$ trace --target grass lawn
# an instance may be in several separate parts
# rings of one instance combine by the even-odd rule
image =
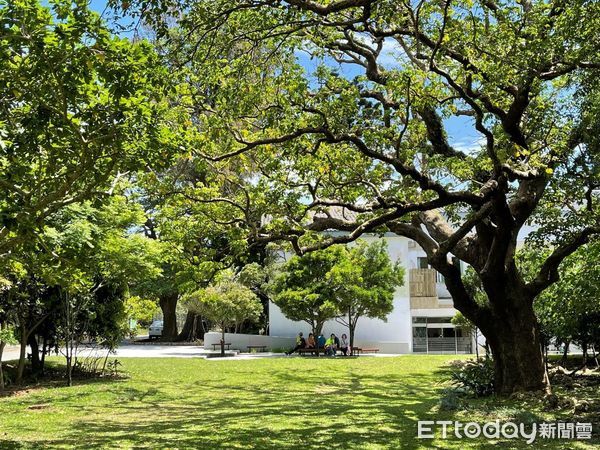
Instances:
[[[599,443],[596,428],[594,441],[537,440],[531,447],[521,441],[490,442],[482,440],[437,439],[433,441],[417,439],[417,420],[458,420],[483,422],[496,419],[556,420],[558,413],[543,412],[542,408],[508,399],[477,400],[457,411],[440,411],[440,393],[447,377],[446,363],[456,356],[419,356],[407,355],[393,358],[288,358],[224,361],[193,359],[120,359],[128,379],[80,382],[73,387],[53,387],[33,389],[12,397],[0,398],[0,448],[199,448],[250,448],[269,449],[302,448],[469,448],[592,448]],[[562,413],[563,420],[572,420],[567,411]]]

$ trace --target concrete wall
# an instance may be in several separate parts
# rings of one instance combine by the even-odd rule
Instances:
[[[225,333],[225,341],[231,344],[231,350],[249,351],[247,345],[266,345],[268,351],[275,349],[289,349],[295,346],[295,336],[291,337],[285,337],[256,335]],[[409,342],[384,341],[373,341],[360,339],[355,341],[355,346],[366,348],[378,348],[380,353],[397,354],[410,353],[410,346]],[[221,333],[217,332],[210,332],[205,334],[204,345],[206,350],[213,350],[212,344],[220,344]],[[335,333],[339,336],[342,333]]]
[[[381,353],[411,353],[412,333],[410,310],[408,298],[396,298],[394,302],[394,309],[385,321],[363,317],[358,320],[355,335],[355,345],[365,347],[375,347],[380,349]],[[288,336],[293,339],[299,332],[303,332],[305,338],[311,331],[310,326],[304,322],[295,322],[286,318],[278,307],[271,303],[269,307],[270,315],[270,333],[275,336]],[[348,335],[348,328],[342,324],[335,321],[327,321],[323,328],[323,335],[327,337],[334,332],[338,337],[344,334]]]
[[[295,337],[286,337],[259,335],[225,333],[225,343],[231,343],[231,349],[246,351],[248,350],[248,345],[267,345],[267,350],[278,349],[287,349],[293,347],[295,344]],[[204,334],[204,348],[211,351],[213,348],[212,344],[219,344],[221,339],[221,332],[209,332]]]

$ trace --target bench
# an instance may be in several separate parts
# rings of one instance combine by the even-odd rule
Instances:
[[[352,353],[358,355],[356,356],[360,356],[360,353],[375,353],[379,352],[379,349],[377,348],[368,348],[356,347],[352,347],[353,352]]]
[[[218,346],[219,348],[221,345],[221,343],[214,343],[213,345],[212,343],[213,349],[214,350],[216,350]],[[231,345],[231,343],[225,343],[224,345],[226,350],[229,350]]]
[[[299,355],[303,355],[309,353],[313,353],[317,355],[315,356],[319,356],[319,352],[320,353],[326,354],[326,349],[322,348],[302,348],[297,350],[297,351]]]
[[[266,352],[267,345],[248,345],[247,348],[250,353],[253,350],[251,349],[256,349],[257,351]]]

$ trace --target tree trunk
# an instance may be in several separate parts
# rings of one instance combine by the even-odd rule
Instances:
[[[322,331],[324,326],[324,322],[322,321],[317,321],[315,322],[314,333],[317,337],[322,334]]]
[[[202,317],[195,314],[191,312],[188,312],[181,333],[177,336],[176,341],[193,341],[204,338],[204,329],[202,325]]]
[[[564,349],[560,364],[563,366],[565,366],[567,362],[569,349],[570,345],[570,341],[566,341],[565,343],[564,341]]]
[[[39,348],[37,340],[35,333],[31,333],[28,338],[28,344],[31,349],[31,367],[33,373],[42,373],[42,364],[40,360],[39,352]]]
[[[159,304],[163,314],[163,327],[161,340],[166,341],[174,341],[177,337],[178,331],[177,331],[176,308],[178,300],[178,293],[163,294],[159,299]]]
[[[27,330],[21,325],[20,345],[20,349],[19,360],[17,370],[16,384],[22,384],[24,371],[26,360],[27,337],[28,335]]]
[[[221,356],[224,357],[225,355],[225,328],[224,324],[221,324],[222,335],[220,345],[221,343]]]
[[[481,331],[490,347],[494,362],[495,374],[494,388],[497,393],[508,394],[519,391],[551,391],[544,360],[539,326],[533,308],[534,295],[523,281],[514,262],[506,266],[506,257],[500,251],[501,258],[492,255],[491,250],[489,257],[492,261],[493,270],[489,268],[484,272],[479,274],[483,288],[488,298],[487,306],[479,306],[465,288],[461,278],[460,270],[452,265],[435,261],[443,271],[446,285],[453,298],[455,307]]]
[[[549,391],[549,382],[544,361],[538,325],[532,307],[524,308],[519,312],[506,311],[479,329],[486,329],[485,333],[491,348],[495,370],[495,389],[498,394],[509,394],[519,391]]]
[[[6,344],[5,342],[0,341],[0,392],[3,392],[5,388],[4,379],[2,358],[4,349]]]
[[[67,386],[70,387],[72,386],[72,371],[73,365],[72,354],[72,350],[67,350],[66,362],[67,366]]]
[[[350,356],[353,356],[354,341],[354,337],[356,325],[357,324],[353,321],[351,309],[349,309],[348,314],[348,322],[349,336]]]

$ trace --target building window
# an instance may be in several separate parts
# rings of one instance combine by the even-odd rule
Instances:
[[[427,328],[427,334],[428,338],[437,338],[442,337],[442,328]]]
[[[453,328],[443,328],[443,337],[448,338],[454,338],[455,336],[455,329]]]
[[[426,269],[430,268],[429,265],[427,257],[419,257],[417,258],[418,268],[421,269]]]
[[[428,319],[428,323],[452,323],[452,317],[430,317],[426,319]]]
[[[426,336],[426,328],[424,327],[413,327],[413,337],[416,338],[425,338]]]

